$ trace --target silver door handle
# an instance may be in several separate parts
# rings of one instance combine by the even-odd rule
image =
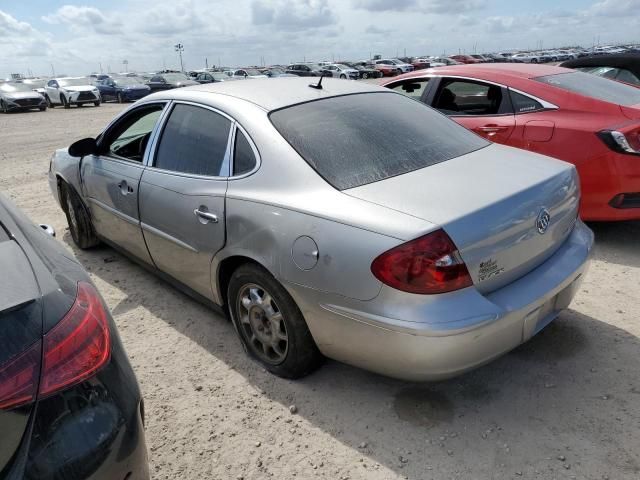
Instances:
[[[206,211],[203,211],[198,208],[194,209],[194,214],[198,217],[205,219],[213,223],[218,223],[218,219],[217,215],[214,214]]]

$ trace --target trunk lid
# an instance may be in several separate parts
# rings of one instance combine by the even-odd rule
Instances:
[[[576,169],[570,164],[521,150],[495,144],[488,147],[454,159],[402,175],[348,190],[343,193],[418,217],[443,227],[457,246],[477,288],[486,293],[501,287],[526,274],[552,255],[562,244],[571,232],[577,218],[580,193]],[[543,233],[538,232],[538,220],[547,225]],[[548,223],[542,218],[545,211],[549,214]],[[426,232],[415,232],[417,237]]]
[[[16,241],[10,238],[0,224],[0,267],[2,271],[0,278],[0,393],[13,393],[11,387],[15,372],[6,368],[18,357],[40,341],[42,334],[42,316],[39,299],[39,288],[27,257]],[[2,432],[2,439],[0,443],[0,471],[10,471],[8,466],[19,447],[33,409],[33,403],[24,406],[6,410],[0,410],[0,428]],[[39,358],[40,353],[33,351],[33,358]]]

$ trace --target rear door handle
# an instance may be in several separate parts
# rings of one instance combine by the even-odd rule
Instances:
[[[485,133],[495,133],[507,130],[510,128],[508,126],[492,125],[484,125],[486,126],[482,126],[478,127],[478,130]]]
[[[200,209],[204,207],[199,207],[194,210],[194,214],[198,217],[203,220],[205,220],[205,221],[201,223],[218,223],[218,216],[213,213],[203,210]]]

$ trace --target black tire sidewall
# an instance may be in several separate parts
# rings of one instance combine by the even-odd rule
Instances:
[[[303,377],[317,368],[321,362],[322,356],[317,348],[300,310],[284,287],[266,270],[256,264],[244,264],[237,268],[231,277],[227,291],[227,301],[231,317],[235,328],[247,353],[269,371],[278,376],[291,379]],[[238,293],[243,286],[250,283],[256,284],[265,288],[273,298],[283,316],[288,339],[288,350],[285,360],[277,365],[270,364],[261,360],[254,352],[250,345],[245,332],[239,323],[236,306]]]
[[[87,249],[96,245],[100,242],[95,235],[94,230],[89,215],[74,190],[68,185],[63,183],[61,187],[61,201],[73,241],[81,249]],[[73,224],[69,214],[67,198],[69,199],[74,211],[77,227],[77,231]]]

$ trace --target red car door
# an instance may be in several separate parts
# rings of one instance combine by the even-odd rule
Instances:
[[[515,128],[515,117],[507,88],[475,80],[443,77],[440,81],[435,93],[432,97],[431,105],[457,122],[491,141],[499,143],[507,143]]]

